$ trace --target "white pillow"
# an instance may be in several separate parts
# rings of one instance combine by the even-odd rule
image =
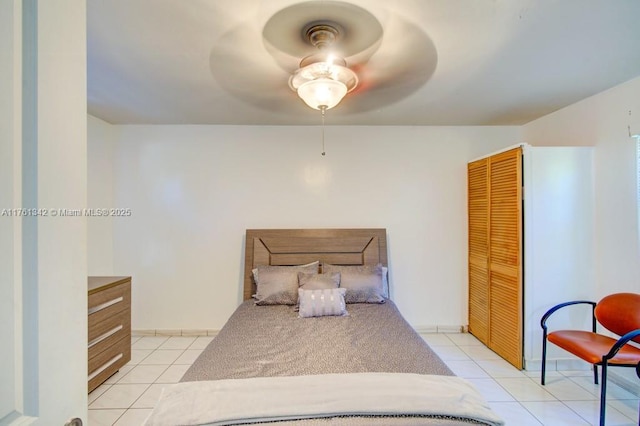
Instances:
[[[332,289],[326,289],[308,290],[298,289],[299,309],[299,317],[304,318],[309,317],[332,316],[342,316],[347,315],[345,299],[346,288],[334,288]]]

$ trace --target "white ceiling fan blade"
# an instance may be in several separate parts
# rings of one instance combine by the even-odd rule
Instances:
[[[245,49],[262,43],[261,35],[252,30],[251,25],[243,24],[229,31],[217,40],[210,53],[209,59],[211,75],[223,89],[237,98],[252,105],[274,111],[289,111],[293,108],[291,104],[295,103],[297,95],[287,87],[289,74],[278,66],[274,59],[262,49],[250,49],[257,54],[249,55],[245,54]]]
[[[437,50],[434,44],[427,34],[415,25],[407,21],[396,18],[385,30],[385,37],[379,48],[366,63],[355,64],[352,68],[359,76],[360,84],[349,96],[350,110],[359,112],[373,110],[396,102],[414,93],[428,81],[434,73],[437,66],[438,58]]]

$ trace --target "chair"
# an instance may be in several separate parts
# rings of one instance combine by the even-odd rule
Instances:
[[[604,426],[605,422],[607,366],[633,367],[637,369],[640,362],[640,348],[627,343],[632,340],[640,344],[640,294],[630,293],[617,293],[606,296],[597,303],[585,300],[572,301],[559,304],[548,310],[541,319],[541,326],[543,330],[541,384],[545,385],[547,341],[552,343],[593,365],[594,377],[594,383],[598,385],[598,366],[601,366],[600,417],[600,426]],[[552,314],[562,308],[580,304],[587,304],[592,306],[592,331],[574,330],[559,330],[548,333],[546,322]],[[617,339],[596,332],[597,322],[609,331],[621,337]]]

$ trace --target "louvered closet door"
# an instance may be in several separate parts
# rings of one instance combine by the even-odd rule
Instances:
[[[488,231],[489,221],[488,210],[489,196],[488,173],[488,159],[484,159],[468,164],[468,243],[469,251],[468,256],[469,290],[469,311],[468,316],[469,332],[485,344],[489,346],[489,285],[488,262]]]
[[[519,369],[522,369],[522,270],[521,266],[522,252],[522,149],[518,148],[489,157],[489,191],[490,195],[489,212],[489,303],[490,330],[489,347]]]
[[[522,369],[522,292],[522,217],[521,200],[522,152],[520,147],[494,156],[476,161],[468,165],[469,295],[469,332],[516,367]]]

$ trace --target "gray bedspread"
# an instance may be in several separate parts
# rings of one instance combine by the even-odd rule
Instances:
[[[389,300],[383,304],[347,304],[348,316],[338,317],[299,318],[292,306],[257,306],[250,300],[240,305],[219,333],[184,375],[181,381],[190,381],[240,378],[366,372],[390,372],[447,375],[454,375],[449,369],[402,317],[394,303]]]
[[[383,304],[347,304],[348,316],[340,317],[299,318],[292,306],[256,306],[253,301],[246,301],[240,305],[219,333],[182,377],[182,382],[227,379],[367,372],[411,373],[453,376],[451,371],[404,319],[393,302],[389,300]],[[278,421],[278,425],[326,426],[331,425],[357,426],[364,425],[453,425],[486,424],[472,420],[440,416],[398,416],[376,417],[361,415],[284,421]]]

